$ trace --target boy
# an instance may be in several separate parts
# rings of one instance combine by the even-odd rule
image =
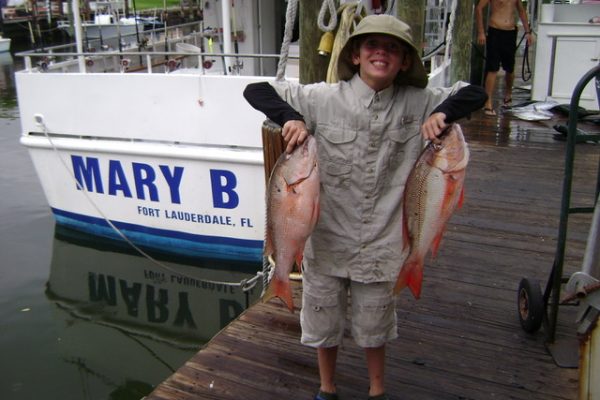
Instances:
[[[320,385],[316,400],[337,399],[334,377],[338,347],[342,340],[347,306],[347,294],[351,292],[352,328],[353,338],[365,351],[370,383],[369,399],[387,399],[384,386],[385,343],[397,337],[395,305],[392,291],[405,255],[402,251],[402,198],[406,179],[426,140],[435,139],[447,124],[482,107],[486,97],[481,88],[462,84],[454,96],[447,98],[452,91],[448,89],[426,89],[427,77],[407,24],[389,15],[370,15],[360,22],[341,51],[338,63],[339,83],[302,85],[288,82],[265,82],[248,85],[244,94],[249,103],[281,126],[288,153],[305,140],[310,130],[317,140],[321,188],[319,221],[305,247],[303,267],[303,304],[301,312],[302,343],[317,348]]]
[[[517,28],[515,22],[517,13],[524,27],[528,45],[532,45],[533,40],[528,21],[526,12],[520,0],[480,0],[476,7],[476,18],[478,33],[478,45],[486,45],[485,80],[485,88],[488,98],[484,107],[485,114],[489,116],[497,116],[493,106],[492,96],[495,88],[497,74],[501,65],[505,72],[505,84],[503,102],[503,107],[512,107],[512,88],[514,80],[514,70],[517,34]],[[491,8],[489,18],[487,39],[485,33],[483,19],[483,10],[489,2]]]

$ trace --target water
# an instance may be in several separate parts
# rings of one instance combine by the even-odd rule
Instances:
[[[195,354],[204,343],[257,298],[260,288],[244,294],[239,288],[201,281],[210,280],[234,282],[253,276],[257,266],[195,260],[162,260],[160,266],[124,247],[56,227],[26,149],[19,144],[20,126],[16,101],[14,77],[15,61],[7,55],[0,62],[0,399],[138,399],[147,394]]]

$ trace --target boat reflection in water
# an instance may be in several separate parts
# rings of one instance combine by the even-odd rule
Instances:
[[[62,359],[75,365],[79,372],[88,376],[82,390],[89,390],[94,384],[103,385],[111,396],[127,393],[131,396],[148,394],[153,386],[165,379],[198,351],[200,347],[259,297],[263,286],[260,278],[254,288],[245,291],[238,285],[241,281],[253,278],[261,265],[207,260],[176,260],[161,258],[157,263],[123,246],[115,246],[114,242],[100,242],[98,238],[80,234],[67,228],[56,226],[51,269],[46,291],[47,296],[56,306],[60,321],[65,320],[64,327],[57,335],[63,350]]]

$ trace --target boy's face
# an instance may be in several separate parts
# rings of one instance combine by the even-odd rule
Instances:
[[[353,64],[359,66],[359,71],[361,79],[375,91],[379,91],[393,84],[398,73],[407,71],[413,63],[409,52],[405,44],[399,40],[391,36],[383,34],[370,34],[361,40],[358,48],[353,52],[352,59]]]

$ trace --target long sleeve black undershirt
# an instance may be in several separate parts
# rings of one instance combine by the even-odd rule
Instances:
[[[267,82],[250,83],[244,91],[243,95],[252,107],[264,113],[270,119],[281,126],[290,120],[304,120],[303,116],[299,113],[280,97],[273,87]],[[483,107],[486,100],[487,96],[483,88],[475,85],[469,85],[460,89],[454,94],[450,96],[437,106],[432,113],[441,112],[446,115],[445,123],[450,123],[458,120]]]
[[[260,82],[250,84],[246,87],[243,93],[244,97],[252,107],[263,113],[272,121],[282,126],[289,120],[304,120],[303,116],[281,98],[272,86],[267,82]]]
[[[482,108],[487,100],[487,95],[481,86],[473,85],[469,85],[460,89],[454,94],[447,98],[434,109],[432,113],[441,112],[446,115],[445,123],[451,123],[468,116],[473,112]]]

